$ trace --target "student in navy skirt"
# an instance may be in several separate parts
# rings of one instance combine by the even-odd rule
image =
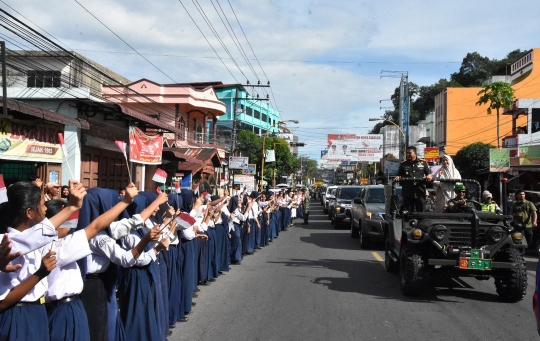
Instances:
[[[56,266],[56,262],[64,260],[63,252],[50,251],[48,244],[31,251],[28,251],[12,261],[12,272],[0,272],[0,328],[0,340],[49,340],[49,331],[46,310],[44,304],[44,295],[47,289],[47,276]],[[71,191],[72,197],[70,205],[49,220],[45,217],[46,209],[44,197],[39,188],[30,182],[19,182],[9,187],[7,191],[8,201],[0,205],[0,233],[5,233],[13,236],[37,229],[42,231],[42,235],[36,234],[35,237],[46,237],[55,235],[55,230],[80,208],[86,192],[83,186],[79,184]],[[26,241],[30,244],[36,243],[38,239]],[[19,251],[14,247],[13,252]]]
[[[236,264],[241,262],[242,258],[243,248],[242,240],[243,234],[243,223],[246,218],[243,214],[242,204],[239,200],[238,195],[231,198],[228,209],[230,213],[228,219],[230,234],[231,253],[230,255],[232,264]]]

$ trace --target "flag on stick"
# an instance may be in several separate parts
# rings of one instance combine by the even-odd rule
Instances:
[[[58,139],[60,143],[64,158],[68,167],[69,173],[70,171],[71,177],[72,179],[77,180],[74,176],[74,175],[71,169],[68,159],[67,147],[65,146],[63,134],[59,132],[58,135]]]
[[[177,223],[177,229],[180,230],[184,230],[192,226],[196,223],[196,219],[186,213],[180,213],[175,219]]]
[[[115,143],[123,154],[125,158],[126,162],[126,165],[128,172],[130,184],[132,182],[132,178],[130,168],[129,161],[127,155],[127,143],[123,141],[115,141]]]
[[[167,178],[167,172],[159,168],[157,168],[152,180],[159,183],[165,183]]]

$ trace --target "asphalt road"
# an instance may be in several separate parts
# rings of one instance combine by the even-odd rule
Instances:
[[[493,280],[484,281],[468,278],[439,283],[416,299],[403,296],[400,291],[398,275],[387,273],[383,262],[384,254],[381,249],[361,250],[357,239],[351,239],[348,230],[334,230],[318,201],[311,201],[310,225],[302,225],[298,218],[295,225],[268,246],[253,255],[245,257],[240,266],[231,266],[231,270],[209,286],[202,286],[194,308],[188,322],[178,323],[168,340],[449,340],[539,340],[531,304],[537,258],[527,258],[529,285],[525,299],[519,303],[511,304],[499,301]]]

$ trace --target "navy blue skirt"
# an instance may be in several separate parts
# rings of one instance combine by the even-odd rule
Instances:
[[[183,309],[181,309],[182,296],[181,295],[182,288],[181,287],[181,263],[179,255],[181,249],[176,245],[170,245],[168,250],[162,252],[167,252],[167,276],[169,291],[168,295],[169,313],[169,325],[174,325],[178,319],[184,316],[181,312],[183,313]]]
[[[207,279],[210,280],[218,277],[217,258],[216,260],[217,254],[217,234],[214,228],[209,228],[207,232],[208,236],[207,247]]]
[[[192,305],[192,294],[196,287],[196,281],[197,279],[195,261],[196,260],[195,253],[195,244],[198,240],[188,240],[182,239],[182,243],[181,246],[183,258],[182,281],[182,296],[183,306],[182,308],[184,313],[190,312]]]
[[[67,341],[71,340],[76,341],[90,341],[90,334],[86,312],[83,304],[81,300],[76,300],[70,302],[58,304],[56,307],[48,310],[48,321],[51,341]]]
[[[229,253],[230,248],[228,238],[228,229],[222,224],[218,224],[215,226],[216,238],[216,259],[217,267],[218,271],[229,271],[230,260]]]
[[[15,306],[6,310],[0,314],[0,340],[5,341],[30,340],[43,341],[50,341],[46,309],[44,305],[30,305],[19,307]]]

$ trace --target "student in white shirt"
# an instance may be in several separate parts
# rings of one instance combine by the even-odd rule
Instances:
[[[43,297],[47,289],[47,276],[54,268],[57,262],[64,262],[64,253],[52,251],[44,245],[13,260],[12,265],[18,269],[8,273],[0,272],[0,340],[49,340],[49,329]],[[45,218],[46,209],[44,197],[39,188],[30,182],[18,182],[7,189],[8,202],[2,204],[0,211],[0,217],[2,221],[0,228],[2,232],[15,236],[33,228],[38,225],[46,226],[53,230],[57,228],[75,212],[81,207],[83,198],[87,192],[81,184],[72,187],[69,204],[66,208],[50,219]]]

